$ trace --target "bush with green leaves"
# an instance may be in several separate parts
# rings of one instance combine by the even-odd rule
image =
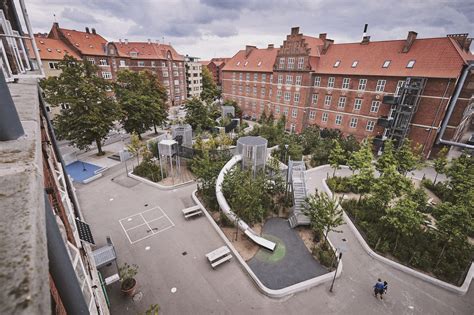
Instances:
[[[149,159],[144,159],[142,162],[133,169],[133,174],[150,180],[154,182],[158,182],[162,180],[161,174],[161,170],[160,166],[151,160]],[[163,176],[166,177],[165,171],[163,168]]]

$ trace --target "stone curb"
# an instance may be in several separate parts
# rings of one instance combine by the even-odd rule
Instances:
[[[352,221],[348,216],[344,210],[343,212],[343,217],[346,223],[355,235],[357,239],[368,255],[394,268],[430,283],[460,295],[465,295],[469,288],[471,281],[474,276],[474,264],[472,262],[463,284],[459,287],[440,280],[413,269],[382,256],[373,251],[359,232]],[[329,188],[326,182],[326,178],[323,178],[322,181],[325,192],[331,197],[334,195]],[[328,165],[322,165],[307,171],[311,171],[321,169],[325,167],[331,167]],[[342,168],[349,168],[346,166],[342,166]]]
[[[152,186],[153,186],[161,190],[172,190],[182,186],[185,186],[195,182],[194,180],[189,181],[171,186],[165,186],[154,182],[139,176],[135,175],[131,172],[130,173],[129,171],[128,176],[134,179],[149,185]]]
[[[200,206],[209,221],[218,234],[233,253],[236,258],[244,270],[251,278],[257,286],[260,291],[267,296],[273,298],[280,298],[300,292],[308,290],[311,288],[330,281],[333,279],[335,271],[330,272],[326,274],[289,286],[285,288],[276,290],[266,287],[258,278],[225,235],[199,200],[196,195],[197,190],[193,190],[192,197],[196,204]],[[341,276],[343,263],[341,261],[338,268],[336,278]]]

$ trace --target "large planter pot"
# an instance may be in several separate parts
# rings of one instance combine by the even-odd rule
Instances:
[[[137,282],[135,279],[131,278],[132,279],[128,279],[121,283],[121,291],[126,295],[131,297],[134,296],[136,290]]]

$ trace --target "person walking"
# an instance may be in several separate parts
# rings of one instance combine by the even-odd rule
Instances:
[[[386,281],[384,281],[384,286],[383,293],[386,294],[387,294],[388,286],[388,282]]]
[[[383,296],[384,290],[384,284],[380,278],[379,278],[377,282],[374,286],[374,294],[377,298],[380,293],[380,298],[383,299],[382,294]]]

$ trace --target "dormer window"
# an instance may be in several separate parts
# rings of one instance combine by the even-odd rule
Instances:
[[[415,60],[410,60],[407,65],[406,68],[413,68],[415,63]]]
[[[385,60],[382,66],[382,68],[388,68],[391,62],[390,60],[386,60],[386,62]]]
[[[351,66],[352,68],[356,68],[358,64],[358,60],[357,60],[353,61],[353,62]]]
[[[136,52],[130,52],[130,56],[133,57],[137,57],[138,55],[138,53]]]
[[[57,52],[60,53],[61,53],[61,50],[60,49],[56,49]]]
[[[334,65],[333,67],[336,68],[340,65],[340,60],[337,60]]]

